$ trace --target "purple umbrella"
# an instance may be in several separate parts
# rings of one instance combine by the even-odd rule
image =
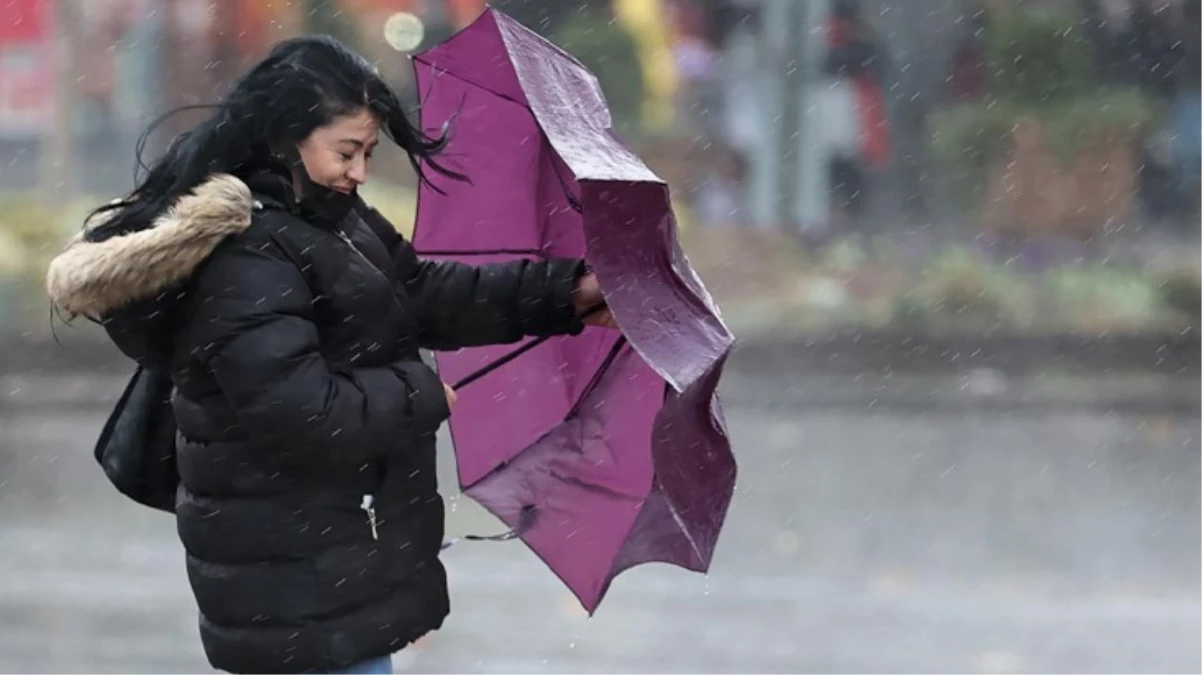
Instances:
[[[414,242],[423,255],[478,263],[526,257],[585,257],[622,332],[590,327],[580,335],[531,341],[524,345],[467,349],[436,356],[444,380],[474,383],[462,391],[450,424],[462,490],[502,520],[561,578],[591,615],[618,573],[645,562],[666,562],[699,572],[707,572],[733,492],[736,468],[715,388],[734,339],[678,244],[667,186],[611,133],[609,113],[594,76],[576,60],[497,10],[488,10],[473,24],[444,43],[414,57],[424,126],[433,133],[449,124],[451,139],[441,163],[471,179],[469,184],[429,174],[439,190],[421,188]]]

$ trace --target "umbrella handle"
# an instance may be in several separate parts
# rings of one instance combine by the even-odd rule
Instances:
[[[536,507],[532,504],[528,504],[521,507],[519,512],[517,526],[503,533],[495,535],[465,535],[462,539],[470,541],[506,541],[519,538],[527,532],[535,523],[537,514]],[[455,538],[443,542],[439,550],[445,550],[457,543],[461,539]]]
[[[542,336],[519,347],[467,375],[451,385],[452,390],[457,391],[508,363],[525,353],[544,343],[554,336]],[[601,302],[582,313],[578,318],[583,319],[599,312],[606,308],[606,304]]]
[[[506,541],[520,538],[535,524],[537,513],[535,505],[527,504],[520,508],[517,525],[506,532],[495,535],[465,535],[462,539],[470,541]],[[479,379],[537,346],[545,342],[552,336],[544,336],[530,342],[514,350],[461,379],[453,385],[452,389],[457,390]],[[595,386],[600,376],[609,366],[627,341],[623,335],[616,342],[602,365],[585,388],[585,395]],[[579,318],[585,318],[604,309],[606,305],[602,302],[581,314]],[[440,550],[445,550],[459,542],[459,537],[443,541]],[[580,403],[584,399],[584,394],[566,417],[570,418],[577,414]]]

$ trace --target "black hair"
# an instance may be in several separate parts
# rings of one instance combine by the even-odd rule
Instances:
[[[434,158],[446,145],[447,133],[445,127],[436,139],[426,136],[409,121],[398,96],[364,58],[329,36],[304,36],[281,41],[268,56],[244,73],[219,103],[200,107],[213,109],[209,118],[174,138],[165,153],[148,167],[142,159],[146,143],[154,129],[171,115],[198,105],[177,109],[160,117],[147,128],[137,143],[137,159],[142,174],[128,197],[96,209],[92,215],[113,211],[113,215],[88,233],[89,239],[98,240],[150,227],[156,217],[213,173],[223,172],[244,178],[279,161],[277,157],[294,155],[296,145],[317,128],[339,116],[367,109],[377,116],[386,135],[407,153],[420,181],[428,183],[423,164],[446,176],[464,178],[440,166]]]

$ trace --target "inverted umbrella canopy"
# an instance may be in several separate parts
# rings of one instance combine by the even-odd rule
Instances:
[[[584,257],[594,272],[621,331],[589,327],[583,334],[541,340],[462,390],[450,424],[462,490],[511,527],[593,613],[616,575],[635,565],[656,561],[707,572],[733,492],[736,468],[715,388],[734,339],[679,246],[667,186],[612,134],[610,116],[595,77],[575,59],[498,11],[489,9],[468,28],[413,59],[422,97],[421,124],[431,134],[450,128],[450,141],[440,163],[470,179],[465,183],[428,172],[436,189],[421,187],[414,241],[422,255],[480,263],[526,257]],[[513,352],[513,346],[464,349],[435,356],[444,379],[455,382]]]

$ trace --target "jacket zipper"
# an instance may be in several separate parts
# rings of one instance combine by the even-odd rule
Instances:
[[[377,518],[374,506],[374,496],[369,493],[363,495],[362,501],[360,507],[366,514],[371,532],[373,540],[378,540]]]
[[[390,296],[399,310],[404,313],[405,309],[396,297],[391,280],[363,253],[355,245],[348,235],[340,229],[334,228],[338,236],[368,267],[385,281],[390,290]],[[360,508],[365,513],[373,540],[379,540],[378,531],[378,522],[375,507],[375,496],[371,493],[365,493],[362,497]]]
[[[406,311],[397,298],[393,286],[393,282],[363,253],[356,247],[350,237],[340,230],[337,230],[337,235],[373,272],[381,277],[388,285],[392,292],[390,295],[398,309],[404,312]]]

